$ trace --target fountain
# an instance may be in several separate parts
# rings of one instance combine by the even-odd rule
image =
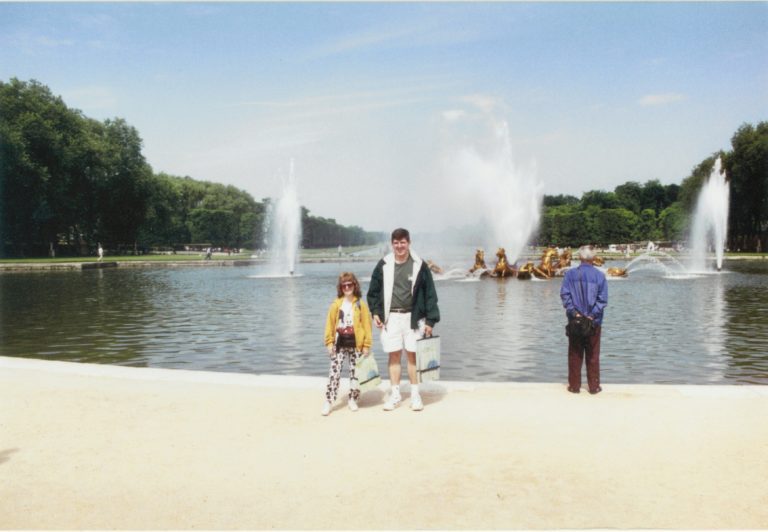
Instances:
[[[268,250],[269,264],[269,276],[291,276],[295,275],[301,232],[301,208],[298,197],[294,174],[294,162],[292,158],[288,176],[283,181],[283,190],[280,198],[270,204],[265,225],[266,241]]]
[[[722,266],[727,228],[729,201],[729,185],[722,167],[721,157],[715,160],[710,176],[702,187],[694,214],[693,228],[691,234],[691,260],[688,268],[674,257],[662,251],[652,242],[648,243],[648,251],[633,260],[623,268],[618,267],[602,268],[604,262],[602,258],[596,257],[595,266],[599,267],[610,277],[625,277],[631,272],[646,270],[661,272],[666,278],[686,278],[695,277],[708,272],[706,265],[707,255],[710,247],[715,250],[717,271],[721,270]],[[528,262],[518,267],[510,265],[504,248],[499,248],[497,265],[493,270],[486,268],[482,250],[478,248],[474,265],[469,273],[473,278],[486,273],[494,277],[516,277],[520,279],[548,279],[562,275],[570,266],[570,251],[559,256],[554,247],[545,250],[539,265]]]
[[[512,143],[508,124],[504,121],[500,122],[487,116],[489,127],[483,129],[491,133],[478,135],[470,146],[464,137],[461,144],[446,162],[445,177],[448,181],[446,189],[454,192],[458,198],[454,218],[458,220],[465,213],[476,219],[477,211],[482,212],[483,218],[480,231],[484,234],[484,242],[476,242],[488,249],[504,248],[510,265],[515,263],[539,223],[544,187],[537,177],[534,164],[528,169],[518,168],[513,159]]]
[[[668,253],[658,250],[653,250],[642,254],[636,257],[625,266],[626,273],[636,273],[640,271],[647,270],[661,272],[665,278],[690,278],[691,274],[687,267],[676,258]]]
[[[467,276],[478,278],[485,276],[502,279],[515,277],[520,280],[529,280],[534,277],[538,279],[549,279],[563,276],[571,266],[572,253],[569,247],[561,251],[555,248],[549,247],[544,250],[539,266],[530,261],[520,265],[510,263],[507,257],[505,248],[498,248],[496,253],[497,261],[496,265],[492,270],[486,266],[484,258],[484,250],[480,248],[476,250],[475,263],[472,268],[468,271]],[[625,276],[627,272],[623,269],[609,268],[608,275]]]
[[[729,185],[722,167],[721,157],[715,160],[709,177],[703,186],[699,195],[693,218],[692,230],[690,235],[691,249],[690,259],[687,266],[669,254],[659,250],[651,241],[648,245],[648,251],[633,259],[625,268],[627,273],[633,273],[645,270],[661,272],[665,278],[681,279],[695,277],[712,272],[707,267],[707,258],[710,248],[715,250],[716,268],[719,272],[722,268],[727,228],[729,201]]]
[[[694,220],[691,235],[691,256],[690,269],[695,272],[703,272],[707,270],[707,257],[710,246],[714,249],[716,257],[716,267],[719,272],[722,266],[727,230],[729,199],[729,185],[722,167],[721,159],[719,156],[715,161],[713,168],[709,177],[702,187],[694,214]]]

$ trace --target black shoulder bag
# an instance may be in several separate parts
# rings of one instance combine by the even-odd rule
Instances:
[[[569,319],[568,323],[565,327],[567,336],[575,338],[586,338],[595,335],[595,325],[593,320],[584,315],[580,315]],[[582,295],[583,301],[587,301],[582,278],[582,273],[579,269],[579,282],[580,290]]]

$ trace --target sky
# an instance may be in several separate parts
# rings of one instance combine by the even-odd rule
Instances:
[[[292,164],[300,202],[315,215],[384,232],[401,225],[421,232],[461,226],[483,216],[503,220],[507,228],[520,226],[536,216],[541,194],[580,194],[591,189],[610,190],[628,181],[679,183],[707,156],[730,147],[730,139],[740,125],[768,120],[768,2],[751,3],[461,3],[118,3],[0,3],[0,80],[38,80],[72,107],[95,119],[124,118],[143,138],[143,152],[153,171],[234,185],[259,199],[280,196]]]

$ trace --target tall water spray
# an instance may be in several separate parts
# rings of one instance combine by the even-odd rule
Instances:
[[[513,262],[520,257],[529,239],[539,224],[543,194],[543,186],[536,176],[535,164],[526,169],[515,166],[511,138],[507,121],[493,122],[493,133],[489,141],[482,146],[464,146],[451,161],[453,173],[456,179],[455,187],[461,196],[463,203],[471,209],[474,220],[482,219],[482,242],[477,242],[485,247],[487,261],[495,263],[494,255],[498,247],[504,247],[509,261]]]
[[[281,196],[271,203],[267,214],[266,237],[269,260],[269,274],[274,275],[293,275],[296,270],[296,266],[301,235],[301,207],[299,202],[294,173],[294,161],[291,159],[288,177],[283,179],[283,187]]]
[[[722,267],[723,258],[727,233],[727,227],[729,203],[729,184],[723,171],[720,156],[715,162],[709,178],[704,184],[700,193],[694,213],[694,218],[691,235],[691,257],[690,270],[695,271],[703,271],[707,269],[707,258],[710,247],[714,249],[716,260],[716,265],[718,272]]]

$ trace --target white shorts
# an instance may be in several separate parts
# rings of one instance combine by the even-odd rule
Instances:
[[[411,313],[397,313],[391,312],[387,321],[381,332],[381,341],[383,349],[386,353],[398,352],[404,349],[410,352],[416,352],[416,341],[423,337],[425,320],[423,319],[418,322],[419,329],[411,329]]]

